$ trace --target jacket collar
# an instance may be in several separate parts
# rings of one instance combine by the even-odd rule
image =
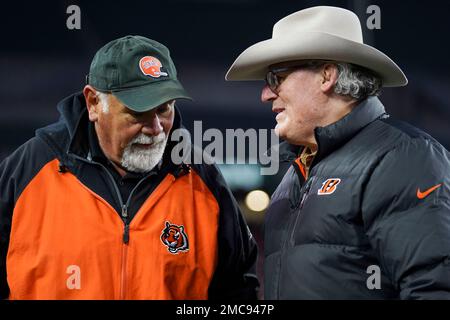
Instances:
[[[377,119],[386,116],[388,116],[382,103],[377,97],[369,97],[356,106],[351,112],[337,122],[325,127],[317,127],[314,131],[316,140],[318,144],[318,152],[312,164],[312,166],[342,146],[347,142],[361,130],[368,125]],[[290,161],[295,160],[303,149],[303,146],[297,146],[285,142],[280,145],[280,161]]]
[[[82,120],[85,115],[87,119],[87,114],[84,99],[82,92],[77,92],[65,98],[58,103],[57,108],[60,116],[57,122],[36,130],[36,136],[44,140],[53,151],[61,162],[61,165],[66,166],[72,162],[69,155],[69,151],[72,145],[82,148],[83,146],[77,132],[81,131],[79,128],[83,125]],[[83,150],[84,153],[87,150]]]

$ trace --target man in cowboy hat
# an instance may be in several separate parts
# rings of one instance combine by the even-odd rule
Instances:
[[[291,160],[292,164],[272,198],[266,217],[265,250],[265,299],[385,299],[450,298],[450,153],[429,135],[413,127],[390,118],[377,96],[382,86],[389,87],[406,86],[407,79],[399,67],[385,54],[363,43],[361,26],[357,16],[348,10],[332,7],[314,7],[291,14],[275,24],[272,38],[249,47],[236,60],[226,75],[226,80],[267,80],[261,95],[262,102],[271,102],[277,123],[275,130],[287,143],[280,146],[281,158]]]

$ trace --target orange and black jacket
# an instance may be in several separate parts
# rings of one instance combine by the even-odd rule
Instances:
[[[144,176],[136,185],[127,199],[122,199],[119,189],[109,170],[102,164],[92,159],[88,139],[88,119],[83,95],[78,93],[61,101],[58,107],[61,116],[58,122],[36,131],[36,136],[20,147],[0,164],[0,297],[14,299],[255,299],[258,283],[254,272],[257,255],[256,245],[234,198],[215,165],[176,165],[170,161],[170,152],[174,143],[169,142],[160,170]],[[181,128],[181,119],[177,110],[173,129]]]

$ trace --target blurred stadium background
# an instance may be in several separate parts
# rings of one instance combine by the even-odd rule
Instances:
[[[91,60],[97,49],[110,40],[129,34],[139,34],[159,41],[167,45],[177,66],[180,80],[195,99],[193,103],[179,102],[186,128],[192,130],[194,120],[203,120],[203,128],[234,129],[238,128],[273,129],[275,122],[270,105],[263,105],[259,98],[263,82],[224,82],[224,76],[228,68],[240,52],[252,44],[270,37],[273,24],[281,18],[300,9],[317,5],[335,5],[353,10],[361,18],[366,43],[373,45],[393,58],[403,69],[411,81],[408,87],[384,90],[381,97],[391,115],[424,129],[450,149],[450,49],[448,45],[450,2],[437,0],[423,1],[375,1],[227,0],[101,1],[61,1],[8,2],[1,4],[0,83],[0,161],[32,136],[35,129],[57,120],[58,116],[55,106],[62,98],[82,89]],[[258,208],[252,207],[252,203],[263,204],[267,199],[263,193],[254,193],[247,198],[251,191],[260,190],[269,195],[273,192],[286,168],[282,168],[276,176],[261,176],[257,165],[222,165],[222,170],[240,204],[260,248],[258,274],[263,280],[263,236],[264,206]],[[364,26],[367,18],[366,8],[374,3],[381,8],[381,30],[369,30]],[[81,30],[66,29],[67,6],[77,4],[81,10]]]

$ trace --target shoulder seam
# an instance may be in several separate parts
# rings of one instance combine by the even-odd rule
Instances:
[[[384,120],[390,119],[388,118],[386,119],[379,119],[383,124],[399,132],[404,136],[411,140],[416,140],[414,141],[422,140],[427,141],[434,142],[434,139],[426,133],[424,131],[422,135],[412,136],[408,134],[408,133],[385,121]],[[396,144],[399,145],[405,141],[401,141],[403,142]]]
[[[39,173],[47,164],[56,159],[57,159],[57,157],[53,150],[42,139],[36,137],[36,141],[39,141],[44,144],[48,149],[46,156],[44,157],[43,161],[35,164],[32,169],[30,173],[32,174],[28,175],[25,175],[22,179],[18,180],[18,187],[17,194],[14,195],[14,206],[26,187]]]

